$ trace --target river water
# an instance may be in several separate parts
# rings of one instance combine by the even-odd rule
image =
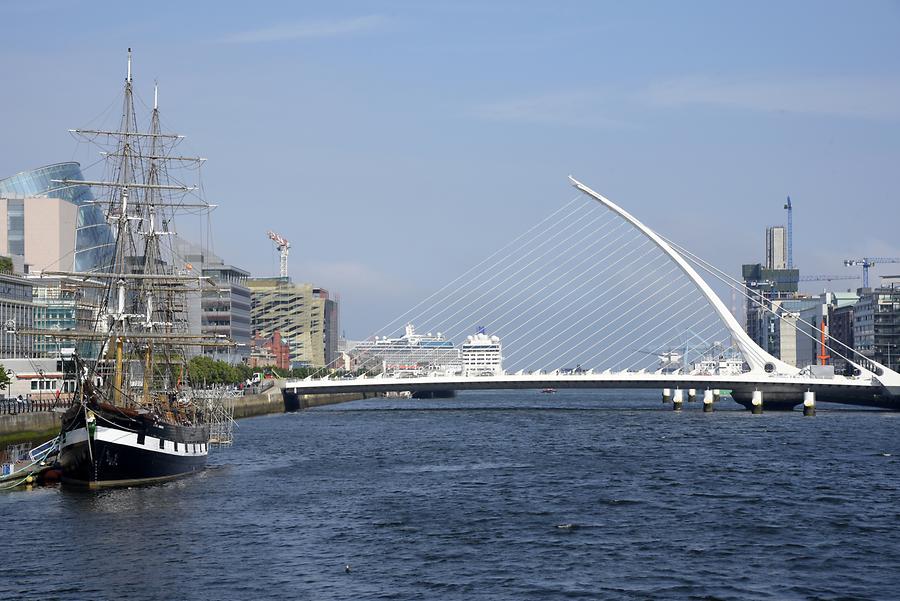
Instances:
[[[701,414],[698,402],[677,413],[661,404],[655,392],[561,391],[554,396],[524,391],[466,393],[450,400],[367,400],[292,414],[240,420],[234,447],[213,453],[210,469],[198,476],[163,485],[97,492],[79,492],[54,487],[0,494],[0,599],[137,599],[141,600],[298,599],[537,599],[898,599],[900,590],[900,414],[820,406],[818,417],[773,413],[755,417],[724,400],[714,414]]]

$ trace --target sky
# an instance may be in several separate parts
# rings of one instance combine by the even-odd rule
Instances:
[[[277,255],[265,232],[271,228],[291,240],[290,272],[295,281],[310,281],[341,295],[342,329],[349,338],[364,338],[573,198],[569,173],[627,208],[646,223],[737,277],[742,263],[763,261],[765,226],[785,223],[784,198],[789,194],[794,202],[794,260],[804,274],[856,274],[841,263],[844,258],[900,254],[900,2],[503,2],[192,2],[114,3],[71,0],[0,0],[0,19],[3,23],[0,177],[65,159],[92,163],[65,130],[90,125],[118,110],[127,46],[134,49],[135,89],[148,105],[157,79],[164,125],[188,136],[184,149],[208,158],[202,177],[207,199],[220,207],[213,213],[212,249],[227,261],[262,276],[278,272]],[[201,236],[200,221],[179,226],[188,238]],[[899,264],[877,267],[872,274],[900,273]]]

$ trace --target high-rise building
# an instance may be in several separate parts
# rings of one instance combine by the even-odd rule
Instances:
[[[254,335],[269,339],[277,329],[291,348],[292,367],[329,367],[337,357],[338,307],[336,301],[330,298],[327,290],[308,284],[293,284],[289,277],[249,278],[247,285],[251,291],[251,318]]]
[[[860,354],[894,370],[900,370],[900,277],[896,278],[883,278],[880,287],[859,289],[860,298],[854,309],[854,329],[853,333],[856,349]]]
[[[0,180],[0,254],[24,257],[25,272],[49,270],[103,271],[111,265],[114,253],[114,239],[102,208],[96,204],[90,188],[83,185],[64,184],[61,180],[84,180],[80,167],[76,161],[45,166]]]
[[[798,297],[799,269],[769,269],[760,263],[742,265],[742,273],[744,284],[748,297],[746,303],[746,332],[761,348],[779,358],[780,348],[780,328],[776,323],[779,317],[772,313],[774,302],[794,299]]]
[[[766,229],[766,268],[773,270],[781,270],[787,268],[787,235],[785,226],[773,226]]]

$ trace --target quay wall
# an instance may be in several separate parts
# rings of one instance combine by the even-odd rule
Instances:
[[[63,412],[41,411],[40,412],[0,415],[0,446],[22,442],[49,439],[59,432]],[[235,401],[234,418],[239,419],[260,415],[284,412],[288,409],[280,386],[274,386],[265,393],[239,397]],[[303,409],[340,403],[363,399],[375,395],[359,393],[346,393],[344,394],[325,394],[305,395],[299,400],[300,406],[297,408]]]
[[[309,408],[336,404],[369,398],[376,396],[371,393],[345,393],[341,394],[324,394],[302,395],[302,404],[303,408]]]
[[[0,416],[0,444],[5,450],[5,445],[42,439],[48,439],[59,433],[61,422],[62,412],[44,411],[42,412],[15,414]]]

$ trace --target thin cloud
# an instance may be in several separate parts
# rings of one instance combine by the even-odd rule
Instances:
[[[238,44],[249,44],[332,37],[351,35],[376,29],[382,26],[387,21],[384,17],[377,15],[371,15],[345,19],[325,20],[314,20],[290,23],[235,33],[223,38],[222,42]]]
[[[474,109],[475,115],[485,120],[561,125],[618,128],[629,126],[626,122],[608,117],[610,94],[586,91],[567,91],[527,97],[507,99],[483,104]]]
[[[860,78],[816,78],[781,80],[752,80],[730,81],[701,77],[669,80],[650,86],[641,96],[644,101],[653,106],[669,106],[710,105],[736,109],[836,116],[855,118],[896,120],[900,118],[900,81]]]

